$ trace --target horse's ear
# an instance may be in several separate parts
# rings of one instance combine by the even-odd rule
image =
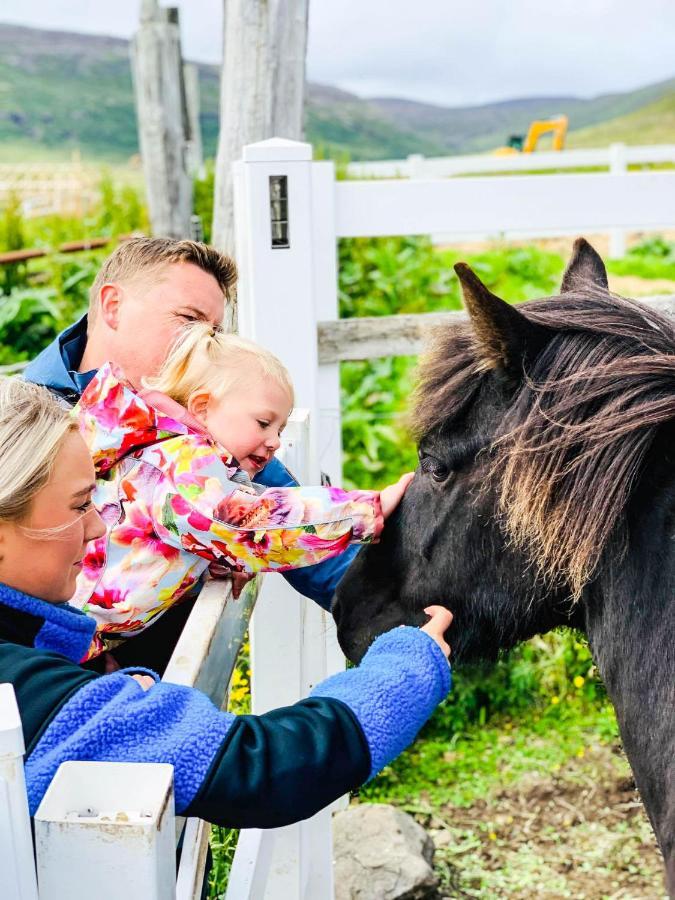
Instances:
[[[583,238],[577,238],[574,243],[572,256],[563,275],[561,293],[582,290],[590,285],[608,290],[608,279],[605,266],[600,256],[590,243]]]
[[[545,328],[531,321],[513,306],[490,292],[468,265],[464,263],[457,263],[454,267],[461,285],[465,304],[478,339],[486,364],[491,368],[503,369],[518,375],[522,374],[523,361],[527,358],[533,359],[550,339],[552,334]]]

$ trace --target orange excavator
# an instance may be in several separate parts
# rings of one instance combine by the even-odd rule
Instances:
[[[547,134],[553,134],[553,141],[552,150],[557,151],[563,150],[568,126],[568,117],[564,115],[559,115],[547,120],[535,120],[530,124],[527,135],[511,135],[506,146],[498,148],[493,152],[497,155],[510,155],[521,152],[526,153],[534,152],[540,138]]]

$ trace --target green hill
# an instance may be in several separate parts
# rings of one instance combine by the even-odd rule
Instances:
[[[628,144],[644,144],[675,143],[675,91],[656,101],[628,114],[573,132],[569,136],[569,147],[590,147],[605,146],[613,142],[622,142]]]
[[[437,155],[488,150],[504,143],[511,133],[523,133],[532,119],[567,112],[573,128],[582,128],[572,134],[570,144],[580,146],[622,139],[613,137],[614,129],[642,140],[675,140],[667,131],[672,128],[675,79],[627,93],[606,95],[588,100],[570,97],[520,99],[471,107],[449,108],[399,99],[364,99],[328,86],[309,84],[306,109],[306,138],[326,152],[344,154],[353,159],[401,158],[410,153]],[[0,24],[0,162],[65,158],[77,147],[86,158],[116,163],[123,162],[138,150],[128,42],[117,38],[40,30]],[[214,66],[200,64],[201,120],[206,155],[215,154],[218,129],[219,70]],[[643,121],[655,122],[645,129]]]

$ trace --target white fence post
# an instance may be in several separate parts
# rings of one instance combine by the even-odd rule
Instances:
[[[424,163],[425,157],[421,154],[409,154],[406,160],[407,165],[406,169],[408,178],[413,179],[424,177]]]
[[[61,765],[47,790],[35,815],[35,837],[40,900],[87,900],[93,895],[99,900],[174,900],[176,887],[174,802],[173,795],[173,766],[166,764],[91,762],[66,762]]]
[[[3,900],[37,900],[37,885],[23,765],[24,745],[22,725],[12,684],[0,684],[0,876]]]
[[[287,450],[286,463],[300,481],[318,484],[322,470],[337,481],[340,475],[339,378],[337,364],[319,369],[316,333],[318,317],[336,318],[336,250],[332,208],[334,177],[332,163],[313,163],[310,144],[273,139],[244,147],[243,160],[234,166],[235,234],[241,280],[239,291],[239,331],[274,351],[287,364],[295,385],[297,406],[308,409],[309,417],[291,424],[287,430],[292,445],[295,428],[296,446],[308,446],[308,456],[292,458],[292,446]],[[294,702],[308,694],[312,686],[344,663],[334,654],[333,621],[312,602],[301,598],[280,576],[267,576],[252,620],[251,644],[253,711],[259,713]],[[271,900],[328,900],[333,897],[331,813],[326,809],[308,821],[261,835],[257,831],[242,832],[228,895],[237,898],[235,879],[246,870],[246,859],[252,847],[264,855],[273,839],[270,873],[264,895],[246,894]]]
[[[622,143],[612,143],[609,149],[609,170],[611,175],[624,175],[628,173],[626,150],[626,146]],[[624,229],[618,228],[610,230],[610,240],[609,255],[611,259],[621,258],[625,255],[626,249],[626,233]]]

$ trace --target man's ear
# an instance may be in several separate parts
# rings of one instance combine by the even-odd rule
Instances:
[[[193,392],[189,397],[187,403],[187,409],[190,414],[202,424],[206,423],[208,407],[212,397],[210,392],[202,389]]]
[[[534,359],[553,336],[553,332],[529,319],[515,307],[493,294],[466,263],[457,263],[454,267],[462,287],[464,302],[474,328],[482,356],[488,368],[504,370],[511,374],[521,375],[524,359]]]
[[[580,291],[590,286],[594,286],[608,291],[608,279],[606,269],[603,260],[590,243],[583,238],[577,238],[574,243],[572,255],[563,276],[561,288],[561,294],[573,291]]]
[[[98,313],[109,328],[117,330],[120,318],[120,308],[122,300],[122,289],[120,285],[113,283],[106,283],[100,288],[98,301],[99,305]]]

